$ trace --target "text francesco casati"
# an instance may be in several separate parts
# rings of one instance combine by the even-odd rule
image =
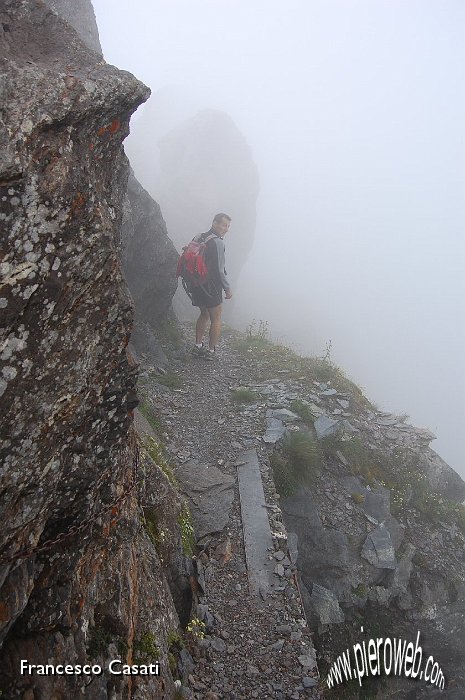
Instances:
[[[96,675],[100,675],[106,670],[97,664],[85,664],[81,665],[77,664],[30,664],[27,659],[22,659],[20,669],[21,675],[71,675],[80,676],[85,675],[89,676]],[[159,676],[160,672],[159,663],[141,664],[130,665],[125,663],[120,659],[114,659],[108,663],[107,669],[110,674],[119,676],[151,675]]]

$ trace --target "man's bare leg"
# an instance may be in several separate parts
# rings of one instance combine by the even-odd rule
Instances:
[[[199,345],[201,344],[203,339],[210,316],[208,309],[204,307],[200,307],[200,312],[201,312],[196,324],[196,344]]]
[[[208,311],[211,323],[209,333],[209,350],[214,351],[219,339],[221,332],[221,324],[222,308],[222,304],[219,304],[218,306],[208,309]]]

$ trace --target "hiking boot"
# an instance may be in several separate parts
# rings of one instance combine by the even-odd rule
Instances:
[[[218,357],[217,353],[213,350],[206,348],[202,356],[206,361],[217,361]]]
[[[201,348],[196,345],[194,345],[191,351],[191,354],[195,357],[204,357],[205,353],[207,352],[207,348],[202,344]]]

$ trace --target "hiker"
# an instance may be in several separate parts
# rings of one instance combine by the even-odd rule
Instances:
[[[223,294],[224,289],[226,299],[230,299],[232,294],[225,268],[225,248],[223,239],[229,229],[231,217],[223,213],[219,213],[214,216],[211,228],[208,232],[196,236],[194,241],[204,245],[202,252],[206,267],[206,279],[200,284],[191,286],[187,289],[193,305],[200,308],[200,315],[196,324],[196,338],[192,353],[207,360],[215,359],[216,346],[220,337]],[[210,320],[208,348],[204,346],[203,340],[208,324]]]

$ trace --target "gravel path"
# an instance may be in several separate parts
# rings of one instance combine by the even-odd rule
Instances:
[[[200,643],[196,666],[189,678],[192,697],[213,700],[217,698],[236,700],[255,698],[262,700],[320,698],[315,655],[294,575],[295,568],[289,561],[284,528],[269,465],[267,447],[263,441],[266,401],[251,404],[238,404],[232,400],[234,388],[260,381],[260,365],[254,355],[240,352],[234,348],[236,335],[232,332],[223,334],[218,361],[210,362],[190,356],[174,362],[171,368],[179,387],[168,388],[160,383],[153,369],[145,367],[146,392],[148,387],[150,401],[160,416],[168,436],[168,450],[177,464],[214,466],[234,479],[234,496],[228,522],[222,531],[205,535],[199,543],[200,601],[198,616],[207,621],[207,635]],[[254,448],[258,456],[275,551],[268,554],[277,569],[273,592],[264,599],[249,594],[237,475],[237,464],[241,451]]]

